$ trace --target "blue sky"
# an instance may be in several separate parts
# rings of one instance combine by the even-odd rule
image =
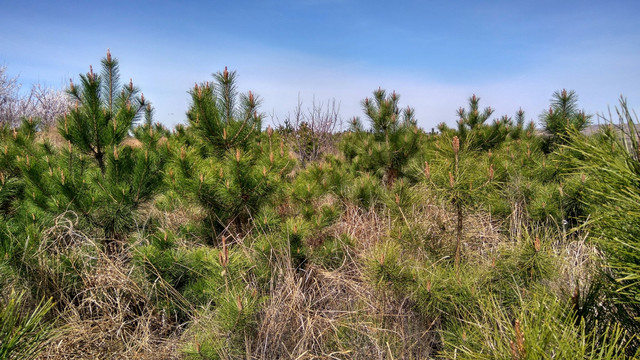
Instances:
[[[481,98],[481,105],[496,108],[495,116],[512,115],[522,106],[528,118],[536,121],[555,90],[564,88],[577,90],[581,107],[591,113],[606,112],[608,105],[615,106],[622,93],[632,106],[640,103],[640,2],[634,1],[352,1],[348,0],[176,1],[119,1],[101,2],[31,1],[3,1],[0,16],[0,62],[27,87],[36,81],[57,87],[66,86],[69,79],[87,71],[90,64],[97,67],[107,48],[120,60],[122,80],[132,78],[156,107],[156,119],[170,126],[184,121],[189,102],[187,92],[195,82],[211,80],[211,74],[226,67],[238,71],[240,91],[254,90],[264,99],[262,112],[282,119],[295,107],[299,95],[306,104],[333,98],[340,102],[343,119],[362,115],[360,101],[378,87],[397,91],[401,96],[401,105],[414,106],[420,126],[428,129],[440,122],[455,123],[457,107],[466,105],[468,97],[475,93]]]

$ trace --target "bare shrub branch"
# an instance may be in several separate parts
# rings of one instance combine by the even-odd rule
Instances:
[[[0,68],[0,124],[8,124],[12,126],[17,125],[22,117],[27,117],[40,118],[44,126],[47,127],[54,124],[57,117],[63,114],[71,104],[69,99],[64,90],[48,87],[38,83],[33,85],[28,93],[24,95],[20,94],[20,90],[22,86],[18,81],[18,77],[9,77],[6,71],[6,65]]]
[[[305,109],[303,105],[303,102],[299,96],[297,105],[294,110],[285,117],[284,124],[279,126],[290,138],[302,166],[305,167],[308,163],[319,159],[321,156],[332,148],[334,144],[334,133],[340,129],[342,125],[342,120],[340,114],[340,104],[334,99],[329,100],[325,103],[316,101],[315,96],[312,102],[311,106]]]

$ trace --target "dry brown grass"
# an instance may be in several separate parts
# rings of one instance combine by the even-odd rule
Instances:
[[[281,358],[304,359],[423,359],[429,357],[438,342],[434,321],[425,318],[414,310],[408,298],[397,298],[395,294],[376,289],[364,273],[366,258],[373,248],[389,237],[392,219],[372,209],[366,210],[347,204],[344,212],[339,220],[326,231],[336,239],[345,234],[354,240],[354,247],[347,252],[345,262],[336,270],[328,271],[309,263],[303,271],[295,271],[285,258],[275,260],[275,273],[280,275],[271,284],[276,284],[270,291],[271,296],[262,313],[257,340],[252,346],[252,359],[277,359]]]
[[[57,148],[61,148],[67,145],[67,141],[60,134],[55,126],[50,126],[38,132],[38,135],[36,140],[38,143],[47,141]]]
[[[432,327],[433,323],[413,311],[407,302],[377,291],[364,281],[359,266],[355,263],[350,263],[332,272],[310,265],[302,272],[297,272],[289,267],[284,269],[271,292],[271,296],[262,313],[257,338],[253,344],[252,359],[387,359],[391,358],[408,359],[425,359],[431,354],[435,340],[435,333]]]
[[[142,142],[134,137],[127,137],[122,141],[122,145],[125,146],[127,146],[133,148],[142,148],[143,145]]]
[[[46,262],[40,264],[41,277],[47,286],[41,287],[49,290],[57,302],[58,328],[55,340],[49,344],[41,356],[42,359],[174,359],[178,358],[177,345],[179,326],[166,317],[164,313],[154,306],[148,295],[149,287],[129,260],[110,257],[90,238],[75,228],[77,218],[71,213],[65,213],[56,220],[55,225],[44,233],[45,239],[40,251],[46,253]],[[74,277],[76,283],[73,289],[63,287],[60,277]],[[62,258],[71,259],[72,268],[62,266]]]

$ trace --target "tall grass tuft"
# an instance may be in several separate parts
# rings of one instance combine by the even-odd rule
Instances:
[[[51,326],[44,321],[45,316],[53,306],[53,299],[43,300],[33,309],[28,309],[28,303],[25,298],[25,291],[18,293],[12,290],[6,301],[0,307],[0,358],[9,360],[14,359],[34,359],[40,354],[51,332]]]
[[[637,117],[633,116],[627,105],[626,101],[623,97],[620,102],[620,107],[616,109],[620,126],[615,127],[610,116],[610,125],[596,137],[587,138],[577,133],[573,133],[568,144],[563,147],[565,156],[561,158],[571,173],[580,175],[585,188],[582,202],[588,207],[590,216],[587,226],[592,233],[592,237],[605,255],[607,264],[604,275],[612,281],[613,290],[609,295],[610,300],[624,305],[626,316],[617,319],[637,330],[640,326],[640,181],[639,140],[637,130]]]

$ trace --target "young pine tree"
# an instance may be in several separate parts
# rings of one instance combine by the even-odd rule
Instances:
[[[68,113],[59,121],[58,130],[68,143],[56,156],[46,160],[45,172],[40,175],[53,179],[47,187],[37,182],[38,173],[30,178],[34,195],[38,193],[49,200],[38,205],[56,215],[66,209],[75,210],[88,225],[103,230],[107,252],[119,253],[123,242],[135,224],[137,210],[157,193],[162,185],[165,156],[158,148],[144,143],[138,147],[124,145],[123,141],[149,105],[131,81],[124,87],[119,82],[118,61],[108,52],[102,63],[102,74],[96,74],[91,67],[89,73],[80,76],[81,81],[77,86],[71,83],[69,94],[75,103]]]
[[[494,165],[481,152],[473,151],[468,142],[463,142],[456,136],[442,136],[436,145],[434,153],[430,155],[431,160],[424,163],[424,178],[428,186],[441,194],[453,207],[456,219],[456,237],[454,257],[454,265],[457,273],[459,271],[464,233],[463,222],[466,215],[479,201],[490,187],[495,185]]]
[[[544,129],[549,135],[545,148],[549,152],[553,150],[556,145],[566,144],[569,133],[573,130],[577,131],[581,131],[590,124],[591,119],[591,115],[586,115],[584,111],[578,109],[578,96],[574,90],[568,91],[564,88],[563,90],[554,92],[552,96],[551,103],[548,111],[540,115],[540,119]]]
[[[105,157],[112,149],[123,141],[134,124],[145,110],[147,104],[143,94],[139,95],[139,89],[134,86],[131,80],[127,86],[122,86],[119,81],[119,67],[118,60],[112,57],[108,49],[106,57],[102,61],[102,71],[100,75],[94,73],[91,65],[89,73],[80,75],[80,83],[77,87],[72,80],[68,92],[75,104],[59,125],[59,133],[77,149],[93,158],[103,173],[106,172]]]
[[[191,132],[196,136],[190,141],[186,131],[182,146],[178,151],[174,165],[177,175],[208,213],[208,220],[216,237],[219,232],[232,226],[240,233],[246,232],[254,215],[265,205],[269,203],[271,196],[277,188],[281,175],[287,166],[283,141],[278,148],[276,134],[269,128],[264,135],[261,130],[262,116],[258,113],[259,101],[257,96],[251,92],[239,96],[236,86],[236,72],[230,72],[226,69],[214,75],[215,83],[196,84],[191,91],[192,103],[187,114]]]
[[[352,159],[363,170],[377,173],[387,185],[392,185],[396,179],[405,176],[406,166],[411,158],[418,153],[421,133],[417,127],[413,109],[408,107],[403,110],[398,107],[399,95],[395,93],[387,94],[385,90],[379,89],[373,92],[373,99],[365,98],[362,103],[364,111],[371,125],[372,135],[370,136],[363,131],[359,119],[354,119],[352,125],[352,134],[345,139],[342,149],[348,159]]]

